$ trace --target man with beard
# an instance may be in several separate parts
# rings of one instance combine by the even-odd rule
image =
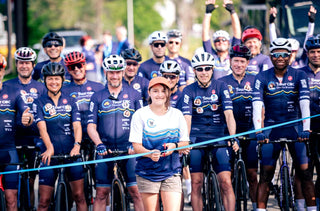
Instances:
[[[13,87],[17,91],[26,105],[30,108],[30,113],[34,114],[33,107],[34,100],[38,99],[46,90],[43,84],[32,79],[32,72],[35,64],[34,64],[37,56],[34,50],[30,48],[26,47],[22,47],[17,49],[14,55],[15,57],[17,72],[19,76],[4,83],[7,86]],[[31,124],[31,126],[27,127],[23,125],[20,117],[21,113],[18,114],[16,121],[16,125],[15,142],[17,146],[22,146],[26,145],[30,146],[34,146],[39,138],[39,132],[35,123]],[[30,193],[32,207],[34,204],[34,181],[36,174],[35,170],[34,172],[30,172]],[[31,153],[26,155],[29,162],[29,166],[33,168],[33,161],[35,160],[34,153],[28,152]]]
[[[106,88],[93,94],[91,98],[87,130],[89,136],[96,146],[97,155],[97,159],[100,159],[113,157],[112,151],[117,150],[128,150],[128,154],[132,154],[131,143],[129,142],[130,124],[133,113],[142,106],[141,95],[134,89],[123,84],[123,80],[124,70],[126,66],[125,60],[121,57],[117,55],[111,55],[103,61],[102,65],[105,71],[107,83]],[[96,196],[94,204],[94,210],[106,210],[111,190],[111,184],[113,177],[113,162],[97,163],[95,170],[96,176]],[[133,200],[135,210],[143,210],[143,206],[141,197],[139,193],[136,181],[135,170],[136,158],[130,158],[122,161],[120,165],[125,178],[129,193]]]
[[[153,54],[153,57],[146,61],[141,64],[138,71],[139,76],[147,78],[149,80],[160,75],[159,69],[161,64],[162,63],[169,58],[165,56],[166,49],[167,37],[163,32],[159,31],[155,31],[151,35],[150,34],[148,39],[151,50]]]
[[[61,53],[63,49],[63,38],[56,33],[54,32],[49,32],[43,37],[42,41],[42,45],[44,49],[44,52],[48,55],[50,59],[39,63],[34,67],[34,71],[32,77],[35,81],[36,80],[42,79],[40,80],[43,81],[43,77],[41,74],[41,70],[44,65],[50,62],[54,62],[62,64],[65,68],[66,70],[67,68],[64,63],[62,56],[61,58]],[[71,78],[70,74],[66,71],[64,83],[69,83],[71,82]]]
[[[265,127],[299,119],[300,117],[305,118],[310,116],[310,93],[306,73],[298,69],[294,69],[289,66],[290,55],[292,50],[291,44],[286,38],[276,38],[270,45],[270,56],[274,67],[260,73],[256,76],[255,81],[253,95],[253,120],[255,131]],[[305,120],[268,130],[261,131],[256,134],[257,141],[266,143],[270,140],[278,140],[281,138],[286,138],[290,140],[297,140],[301,141],[287,144],[294,163],[296,175],[300,178],[302,185],[302,189],[307,205],[307,210],[316,210],[315,193],[315,189],[312,179],[313,175],[308,169],[308,161],[306,146],[304,142],[309,139],[310,131],[310,118]],[[268,199],[269,191],[269,186],[274,174],[277,160],[281,150],[281,143],[270,143],[268,144],[263,144],[261,148],[261,162],[260,179],[257,192],[257,211],[265,211]],[[265,111],[264,120],[262,116],[263,106]]]
[[[215,5],[216,0],[207,0],[206,3],[206,13],[203,20],[202,26],[202,38],[204,50],[209,53],[213,55],[215,60],[213,78],[217,80],[218,79],[231,73],[230,65],[229,52],[228,52],[230,45],[232,46],[240,43],[241,35],[241,29],[239,17],[235,11],[234,6],[232,0],[225,0],[223,5],[227,11],[229,11],[231,16],[231,20],[234,36],[231,43],[229,33],[223,30],[219,30],[214,33],[213,36],[214,50],[212,47],[210,38],[209,34],[210,28],[210,23],[212,12],[219,6]]]

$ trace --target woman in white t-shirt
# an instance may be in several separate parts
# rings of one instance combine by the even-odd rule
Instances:
[[[170,106],[170,92],[168,80],[159,76],[150,81],[148,89],[149,96],[148,105],[136,111],[132,117],[130,135],[129,141],[133,143],[133,146],[136,153],[154,152],[137,158],[136,170],[138,189],[141,194],[145,210],[159,210],[159,193],[160,193],[164,210],[180,210],[181,196],[182,192],[181,179],[181,165],[178,152],[173,150],[163,153],[160,152],[166,149],[172,149],[188,145],[189,143],[189,136],[186,122],[181,111]]]

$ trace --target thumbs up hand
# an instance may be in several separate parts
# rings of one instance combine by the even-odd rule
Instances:
[[[33,116],[30,112],[29,114],[30,108],[28,108],[30,107],[26,108],[22,115],[22,119],[21,121],[24,126],[30,126],[33,122]]]

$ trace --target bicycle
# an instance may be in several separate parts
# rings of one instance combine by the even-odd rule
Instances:
[[[221,144],[219,143],[217,144],[207,145],[197,146],[192,148],[192,150],[197,149],[203,149],[205,152],[205,154],[203,172],[203,186],[202,190],[203,206],[205,211],[222,210],[224,210],[222,199],[220,194],[220,190],[218,181],[217,176],[214,170],[213,169],[213,156],[212,149],[217,148],[231,147],[226,143]]]
[[[72,205],[70,202],[69,198],[70,194],[70,190],[68,186],[66,177],[65,172],[65,167],[63,167],[58,169],[58,180],[56,190],[54,196],[54,200],[55,202],[53,206],[55,211],[59,211],[63,210],[66,211],[70,210]],[[76,160],[83,157],[83,155],[79,154],[80,155],[71,156],[67,154],[68,155],[55,155],[51,156],[51,160],[57,160],[59,165],[63,164],[65,160],[69,159],[70,160]],[[41,156],[38,156],[38,159],[41,159]]]
[[[6,202],[5,197],[4,188],[2,180],[3,180],[3,175],[0,175],[0,211],[6,211]]]
[[[239,150],[235,153],[236,155],[236,160],[234,166],[233,186],[235,194],[236,200],[236,210],[238,211],[242,210],[246,211],[247,209],[247,205],[249,189],[248,190],[247,180],[246,169],[244,161],[242,158],[242,148],[240,143],[239,148]],[[256,139],[246,137],[244,136],[243,136],[236,137],[240,140],[238,141],[247,141],[254,140]]]
[[[289,165],[287,161],[287,143],[291,143],[298,142],[297,140],[290,140],[286,138],[281,138],[277,140],[272,140],[267,143],[280,143],[281,145],[281,157],[282,161],[280,166],[280,170],[278,176],[276,184],[278,184],[278,183],[280,179],[280,185],[274,185],[272,187],[274,190],[275,198],[277,199],[280,209],[285,211],[292,210],[296,210],[295,204],[295,200],[293,186],[293,180],[292,175],[289,174],[290,170]],[[259,159],[261,159],[261,148],[262,144],[260,142],[258,146],[258,150],[259,154],[258,155]]]

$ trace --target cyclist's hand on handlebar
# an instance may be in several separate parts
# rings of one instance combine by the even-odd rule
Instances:
[[[79,155],[80,153],[80,147],[81,146],[75,145],[72,150],[71,149],[70,156],[72,156]]]
[[[256,134],[256,136],[258,143],[268,143],[269,140],[267,138],[263,132],[260,132]]]
[[[45,152],[41,154],[42,158],[42,162],[45,164],[50,165],[51,160],[51,156],[55,155],[54,154],[54,149],[52,145],[52,148],[48,148]]]
[[[99,156],[100,155],[107,155],[108,153],[106,147],[103,143],[101,143],[97,145],[96,150]]]
[[[231,141],[232,148],[236,153],[239,149],[239,140],[237,138],[233,138]]]
[[[309,140],[310,132],[309,130],[304,130],[306,131],[302,131],[299,135],[298,140],[302,142],[302,141],[306,141]]]
[[[161,154],[159,150],[151,150],[152,153],[149,155],[150,159],[155,162],[158,162],[160,158]]]

